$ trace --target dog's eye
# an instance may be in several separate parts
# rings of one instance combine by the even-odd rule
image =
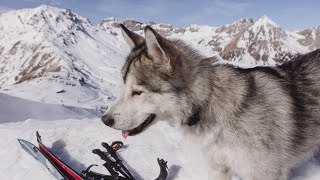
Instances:
[[[142,91],[133,91],[132,94],[132,96],[141,95],[142,93]]]

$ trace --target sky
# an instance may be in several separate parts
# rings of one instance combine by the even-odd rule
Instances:
[[[266,15],[278,24],[288,30],[296,30],[318,26],[320,25],[319,16],[320,18],[320,1],[318,0],[230,0],[142,0],[0,0],[0,13],[16,9],[29,8],[33,8],[43,4],[69,9],[88,19],[94,24],[98,24],[102,20],[109,17],[114,17],[120,20],[129,19],[134,19],[143,22],[154,21],[154,22],[171,24],[175,27],[184,27],[191,24],[195,24],[215,26],[219,26],[231,23],[242,18],[250,18],[257,19],[262,16]]]

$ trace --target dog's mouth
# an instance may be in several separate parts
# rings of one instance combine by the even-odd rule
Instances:
[[[136,135],[140,133],[154,120],[156,116],[155,114],[150,114],[152,115],[149,115],[147,119],[141,124],[137,127],[133,129],[129,130],[123,130],[122,132],[122,136],[125,138],[129,137],[127,136],[132,136]]]

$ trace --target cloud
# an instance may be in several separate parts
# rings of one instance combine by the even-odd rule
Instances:
[[[250,5],[246,2],[244,2],[225,0],[214,0],[209,6],[205,8],[205,12],[206,12],[209,14],[218,14],[228,16],[233,16],[241,13],[245,11],[249,6]]]
[[[26,2],[39,3],[43,4],[47,4],[57,6],[55,5],[60,5],[66,0],[23,0]]]
[[[7,12],[11,10],[13,10],[13,9],[5,6],[1,6],[0,4],[0,14],[3,13]]]

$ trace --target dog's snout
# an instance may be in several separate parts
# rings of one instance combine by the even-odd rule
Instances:
[[[101,119],[104,124],[110,127],[114,124],[114,118],[112,116],[108,115],[104,115],[104,117],[103,115]]]

